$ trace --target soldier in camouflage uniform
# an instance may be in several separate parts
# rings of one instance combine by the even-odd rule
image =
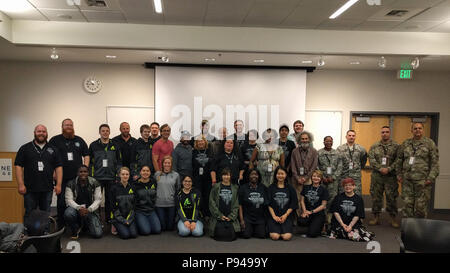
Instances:
[[[371,147],[368,154],[369,162],[372,169],[370,192],[372,199],[372,211],[374,218],[369,223],[369,225],[377,225],[381,224],[380,219],[380,215],[383,204],[383,195],[385,192],[386,198],[386,210],[391,217],[391,226],[395,228],[399,227],[396,218],[398,211],[397,207],[398,187],[395,170],[395,164],[397,156],[397,152],[399,145],[390,139],[390,126],[383,126],[381,130],[381,140],[373,145]]]
[[[423,123],[413,123],[411,130],[414,138],[405,140],[399,149],[396,169],[398,181],[402,184],[402,198],[404,202],[403,217],[427,218],[428,205],[431,197],[432,182],[433,184],[436,178],[439,174],[439,159],[438,150],[434,142],[429,138],[423,136]]]
[[[328,224],[332,223],[331,222],[332,214],[329,214],[328,211],[331,205],[333,200],[338,193],[338,187],[340,183],[339,179],[341,175],[342,169],[342,162],[337,151],[332,148],[333,144],[333,138],[330,136],[326,136],[324,139],[324,147],[318,151],[318,167],[322,172],[324,176],[322,185],[328,190],[329,194],[329,198],[326,209],[327,215],[326,219]]]
[[[362,196],[361,173],[362,168],[364,167],[367,161],[367,153],[364,147],[360,145],[355,143],[356,134],[354,130],[348,130],[346,135],[347,143],[341,145],[336,149],[340,155],[342,159],[342,165],[343,167],[340,180],[350,176],[355,182],[355,193]],[[339,188],[339,192],[344,192],[342,187],[340,184]]]

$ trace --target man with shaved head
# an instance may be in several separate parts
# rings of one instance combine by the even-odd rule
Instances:
[[[37,209],[46,211],[50,211],[50,207],[52,199],[52,194],[53,190],[58,196],[61,192],[62,174],[63,173],[61,156],[57,148],[47,142],[48,135],[47,128],[43,125],[37,125],[34,130],[34,140],[21,146],[16,156],[15,163],[16,174],[18,185],[18,193],[24,196],[25,218],[29,215],[32,210]],[[56,186],[53,182],[54,172],[56,179]]]

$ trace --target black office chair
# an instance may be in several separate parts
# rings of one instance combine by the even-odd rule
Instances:
[[[405,251],[428,253],[450,253],[450,221],[414,218],[403,218],[401,226],[401,238],[397,238],[400,244],[400,252],[405,254]]]
[[[65,226],[63,228],[56,232],[44,235],[38,236],[31,236],[25,239],[25,240],[21,246],[19,252],[27,252],[28,247],[34,247],[38,253],[61,253],[62,248],[61,245],[61,238],[65,231]]]

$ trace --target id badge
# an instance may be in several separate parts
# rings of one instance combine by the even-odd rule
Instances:
[[[349,163],[349,170],[353,170],[354,164],[352,161],[350,162]]]
[[[199,170],[199,175],[203,175],[204,171],[203,167],[200,167]]]
[[[38,161],[38,171],[42,172],[44,169],[44,165],[42,161]]]
[[[273,167],[272,164],[269,164],[268,167],[268,172],[272,172],[273,171]]]
[[[300,167],[300,175],[304,175],[305,174],[305,170],[304,167]]]
[[[332,167],[327,167],[326,173],[328,174],[326,175],[331,175],[332,173]]]
[[[73,161],[73,152],[68,152],[67,155],[68,161]]]
[[[108,167],[108,160],[107,159],[103,159],[102,162],[102,167]]]
[[[409,165],[413,165],[415,160],[415,157],[410,157],[409,160]]]
[[[383,165],[387,165],[387,158],[386,157],[382,157],[382,161],[381,164]]]

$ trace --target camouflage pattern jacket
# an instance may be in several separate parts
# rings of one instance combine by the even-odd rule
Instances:
[[[331,149],[330,151],[325,150],[325,148],[323,148],[318,151],[318,169],[322,171],[324,177],[332,177],[334,181],[336,181],[340,178],[342,171],[342,161],[340,157],[340,154],[335,149]],[[328,174],[327,169],[328,171],[328,167],[331,167],[331,174]]]
[[[397,174],[402,178],[410,180],[429,180],[434,182],[439,173],[439,157],[438,150],[433,140],[423,136],[420,140],[408,139],[403,142],[398,151],[398,159],[396,165]]]
[[[395,173],[396,166],[397,152],[400,145],[390,139],[388,143],[384,144],[380,141],[373,144],[369,150],[368,156],[370,165],[372,170],[379,173],[381,168],[388,168],[388,175],[395,176],[396,172]]]
[[[339,146],[337,150],[340,155],[342,159],[343,170],[341,174],[343,178],[345,177],[349,177],[360,180],[361,176],[361,170],[365,165],[367,161],[367,153],[364,147],[360,145],[355,143],[353,146],[353,151],[350,150],[348,144],[346,143]],[[354,168],[350,169],[350,162],[353,162],[353,167]]]

